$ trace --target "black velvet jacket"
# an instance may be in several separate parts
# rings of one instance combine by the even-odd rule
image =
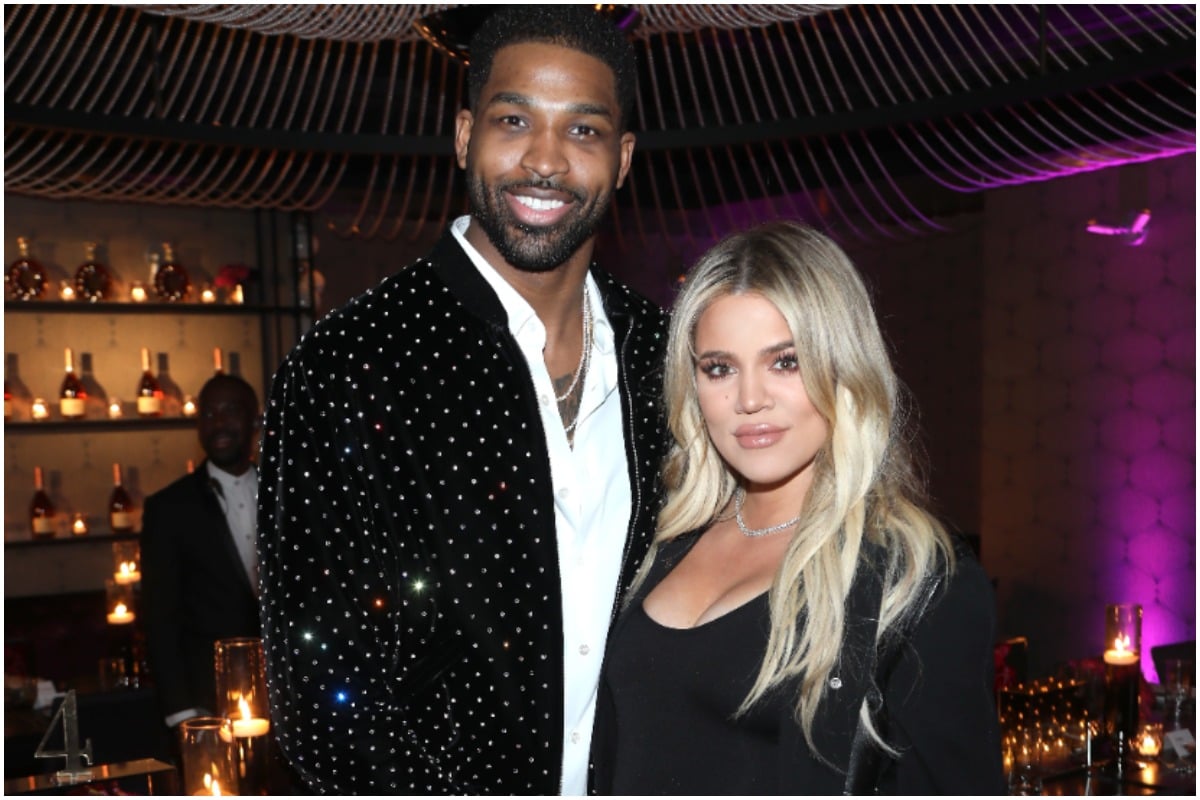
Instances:
[[[449,232],[429,255],[318,323],[287,359],[274,379],[260,458],[260,554],[264,632],[274,731],[287,758],[310,789],[323,793],[555,794],[560,788],[562,723],[562,616],[550,464],[530,373],[500,303]],[[615,332],[629,476],[634,502],[628,532],[613,532],[613,547],[624,547],[620,587],[627,588],[650,543],[659,500],[658,469],[665,439],[660,403],[665,313],[593,267],[608,318]]]

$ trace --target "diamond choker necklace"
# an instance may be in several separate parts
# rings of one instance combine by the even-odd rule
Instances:
[[[773,526],[761,528],[749,528],[745,523],[742,515],[742,511],[745,498],[745,490],[739,486],[735,494],[735,521],[742,534],[748,537],[758,537],[778,532],[795,526],[800,521],[802,514],[792,519]]]

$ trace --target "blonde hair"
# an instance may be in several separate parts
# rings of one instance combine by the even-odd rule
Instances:
[[[739,481],[712,446],[698,403],[693,338],[698,319],[714,300],[730,294],[757,293],[773,303],[789,324],[803,382],[810,399],[828,423],[830,435],[816,457],[813,484],[798,513],[802,514],[769,593],[771,626],[764,660],[740,714],[782,682],[799,679],[794,712],[811,750],[813,719],[838,659],[845,626],[845,606],[865,539],[881,545],[887,552],[878,640],[893,630],[920,599],[923,579],[942,562],[953,566],[953,552],[945,529],[923,508],[924,492],[911,463],[901,393],[866,288],[850,260],[832,240],[808,227],[792,222],[774,222],[728,237],[706,253],[688,275],[674,309],[667,347],[664,390],[672,442],[663,470],[666,495],[653,548],[640,575],[644,577],[660,543],[713,523],[728,506]],[[865,703],[860,714],[876,741],[889,750],[872,725]]]

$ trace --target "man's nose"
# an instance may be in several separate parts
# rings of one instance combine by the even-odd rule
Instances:
[[[544,129],[533,134],[528,141],[528,146],[521,160],[522,167],[540,178],[549,178],[569,172],[569,164],[564,147],[564,143],[556,132],[550,129]]]

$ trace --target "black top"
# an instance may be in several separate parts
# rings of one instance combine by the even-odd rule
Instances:
[[[744,699],[766,643],[767,598],[763,596],[694,631],[649,630],[641,600],[681,561],[700,534],[694,531],[661,544],[647,576],[614,625],[599,690],[592,748],[593,793],[775,793],[783,795],[840,795],[844,790],[853,739],[863,701],[877,676],[872,658],[887,559],[884,547],[865,540],[845,608],[845,626],[836,667],[814,716],[811,749],[794,715],[796,679],[786,681],[747,716],[729,725],[723,715]],[[896,760],[886,759],[874,775],[879,793],[902,795],[1004,794],[998,721],[993,700],[994,599],[986,575],[968,549],[956,542],[954,570],[939,560],[937,589],[922,615],[899,644],[898,661],[882,684],[886,717],[886,740],[901,753]],[[764,738],[762,716],[775,712],[777,745]]]
[[[769,634],[769,606],[766,593],[719,617],[690,629],[668,628],[651,619],[640,602],[630,609],[629,619],[609,644],[607,669],[603,678],[614,699],[616,750],[613,765],[613,793],[620,795],[661,794],[778,794],[774,765],[780,740],[780,713],[769,697],[740,717],[734,715],[754,683]]]

